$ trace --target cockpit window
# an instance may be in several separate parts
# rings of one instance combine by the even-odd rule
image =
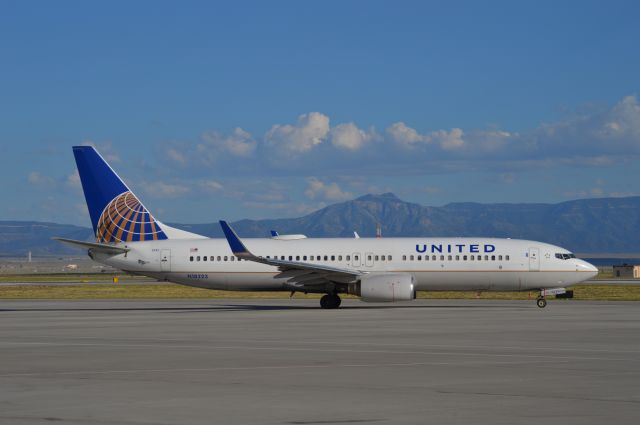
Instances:
[[[566,260],[574,258],[576,258],[574,254],[572,253],[557,253],[556,252],[555,257],[562,260]]]

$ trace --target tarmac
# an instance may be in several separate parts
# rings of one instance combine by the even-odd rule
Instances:
[[[347,299],[340,310],[319,310],[316,300],[294,300],[44,301],[0,301],[0,424],[9,424],[203,424],[593,424],[636,424],[640,415],[640,304],[629,302],[591,302],[551,299],[546,309],[538,309],[533,301],[447,300],[418,300],[404,304],[369,304]]]

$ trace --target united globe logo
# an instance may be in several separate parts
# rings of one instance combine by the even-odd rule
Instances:
[[[96,234],[96,241],[105,243],[139,241],[160,240],[167,239],[167,237],[161,229],[153,217],[140,202],[133,193],[127,191],[114,198],[105,208],[102,213],[98,222]]]

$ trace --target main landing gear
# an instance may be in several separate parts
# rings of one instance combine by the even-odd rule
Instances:
[[[547,303],[546,299],[542,296],[539,296],[536,301],[536,303],[539,308],[543,308],[546,307]]]
[[[341,298],[336,294],[325,294],[320,300],[320,305],[322,309],[335,309],[339,307],[341,303]]]

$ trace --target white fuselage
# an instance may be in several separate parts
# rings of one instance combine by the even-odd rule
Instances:
[[[569,252],[563,248],[540,242],[521,240],[477,238],[307,238],[292,240],[262,239],[242,239],[247,248],[257,256],[373,273],[396,272],[413,274],[417,290],[483,290],[519,291],[570,286],[595,276],[598,269],[583,260],[568,257]],[[186,285],[212,289],[273,291],[292,289],[286,285],[286,279],[274,277],[280,273],[276,267],[234,258],[226,239],[170,239],[162,241],[132,242],[119,244],[131,250],[126,254],[111,256],[96,253],[92,256],[95,260],[126,271]]]

